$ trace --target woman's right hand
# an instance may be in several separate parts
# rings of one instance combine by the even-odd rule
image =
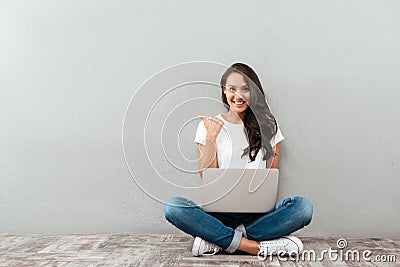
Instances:
[[[207,131],[207,138],[215,140],[220,132],[224,123],[223,122],[223,121],[215,117],[209,117],[208,119],[203,116],[201,116],[201,118],[204,124]]]

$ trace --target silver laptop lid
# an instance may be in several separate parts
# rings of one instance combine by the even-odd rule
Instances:
[[[202,207],[204,211],[211,212],[246,212],[251,213],[268,212],[274,209],[276,202],[278,187],[278,183],[279,169],[226,169],[210,168],[203,171],[203,175],[202,182],[204,187],[202,189]]]

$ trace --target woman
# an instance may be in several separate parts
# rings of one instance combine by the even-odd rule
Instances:
[[[269,108],[265,99],[265,95],[258,77],[252,68],[242,63],[234,63],[221,77],[222,101],[229,111],[207,119],[203,117],[197,129],[195,140],[198,145],[200,169],[200,177],[204,168],[278,168],[278,160],[280,148],[280,143],[284,138],[274,117]],[[257,255],[261,252],[268,254],[274,254],[278,251],[282,250],[287,253],[301,253],[303,246],[302,242],[297,237],[288,235],[302,228],[311,222],[313,207],[309,200],[303,197],[296,196],[287,198],[277,204],[274,210],[267,213],[217,213],[206,212],[192,200],[181,197],[171,198],[164,206],[164,213],[166,220],[181,230],[195,237],[192,250],[194,256],[214,254],[222,250],[228,253],[233,253],[238,250]]]

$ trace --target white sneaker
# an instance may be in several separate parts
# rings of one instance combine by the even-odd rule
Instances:
[[[192,249],[192,253],[194,256],[209,255],[213,255],[217,253],[222,250],[222,248],[212,243],[206,241],[199,237],[196,237],[194,241]]]
[[[303,250],[303,244],[300,239],[294,236],[283,236],[283,237],[276,239],[271,240],[263,241],[260,242],[259,249],[260,249],[259,254],[266,255],[264,256],[271,255],[277,255],[278,253],[281,255],[291,254],[290,255],[296,254],[300,254]]]

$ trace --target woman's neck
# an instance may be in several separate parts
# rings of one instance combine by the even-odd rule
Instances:
[[[230,109],[225,115],[224,113],[224,118],[228,121],[235,124],[242,124],[244,121],[244,117],[245,119],[246,112],[236,113]]]

